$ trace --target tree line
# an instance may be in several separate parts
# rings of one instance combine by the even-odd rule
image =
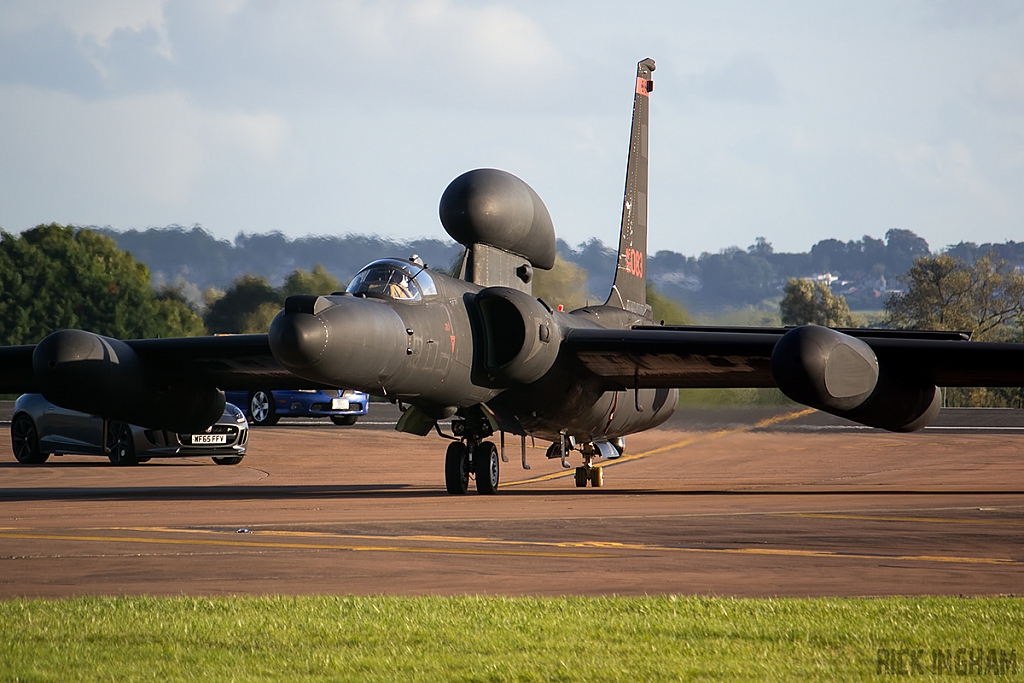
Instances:
[[[991,252],[982,256],[975,254],[970,262],[961,257],[947,254],[918,257],[905,274],[896,277],[903,290],[889,295],[885,302],[885,315],[876,325],[887,328],[954,331],[967,332],[974,341],[1024,342],[1024,272]],[[845,298],[832,292],[825,282],[790,278],[779,306],[783,325],[815,324],[833,327],[850,327],[854,322]],[[1024,388],[945,388],[944,399],[947,406],[987,406],[1024,408]]]
[[[745,249],[734,247],[690,257],[667,249],[648,256],[648,278],[660,293],[694,311],[712,313],[726,307],[775,306],[788,279],[826,273],[839,277],[832,290],[844,295],[854,310],[882,310],[888,291],[898,287],[897,276],[906,273],[915,259],[932,254],[927,241],[909,230],[892,229],[881,240],[868,236],[849,241],[829,239],[819,241],[806,252],[777,252],[763,236]],[[432,267],[446,269],[457,259],[462,247],[446,239],[393,240],[373,236],[355,235],[309,236],[292,240],[280,233],[238,235],[231,241],[218,239],[200,227],[173,226],[120,232],[104,228],[96,230],[115,239],[118,245],[149,266],[155,286],[178,283],[184,295],[202,305],[199,293],[210,287],[225,290],[242,275],[262,276],[277,288],[292,271],[319,263],[342,284],[369,261],[384,256],[408,256],[416,252]],[[565,261],[583,268],[584,281],[580,289],[584,301],[606,297],[615,271],[616,251],[596,238],[574,247],[559,239],[558,252]],[[1024,265],[1024,243],[986,244],[961,243],[947,248],[944,253],[971,263],[990,252],[1013,265]]]
[[[120,339],[200,335],[214,333],[264,333],[288,296],[295,294],[329,294],[345,286],[319,262],[311,270],[293,269],[276,288],[264,275],[241,274],[224,291],[209,287],[199,303],[184,295],[181,284],[153,287],[148,267],[117,246],[112,238],[89,230],[53,224],[36,227],[18,236],[0,231],[0,345],[33,344],[57,329],[77,328]],[[975,252],[967,259],[949,253],[917,256],[905,273],[895,277],[901,289],[886,298],[883,317],[872,324],[893,328],[968,331],[976,341],[1024,341],[1024,272],[992,252],[983,256]],[[846,297],[834,293],[827,283],[789,277],[779,306],[783,324],[794,325],[812,323],[842,328],[854,324]],[[583,267],[559,256],[552,271],[538,271],[534,284],[535,294],[568,310],[587,304],[587,273]],[[1024,396],[1020,389],[983,389],[947,389],[948,405],[999,405],[1024,407]],[[672,325],[691,322],[686,309],[651,287],[647,294],[655,319]]]

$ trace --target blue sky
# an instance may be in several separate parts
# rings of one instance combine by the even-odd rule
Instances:
[[[657,59],[651,121],[650,247],[696,254],[768,238],[778,250],[803,251],[822,238],[880,237],[892,227],[914,230],[935,248],[960,241],[1024,240],[1024,3],[991,1],[867,2],[458,2],[454,0],[278,2],[273,0],[4,1],[0,11],[0,227],[16,233],[43,221],[131,228],[198,223],[219,236],[279,230],[289,235],[375,233],[395,237],[442,236],[436,202],[450,179],[473,167],[500,167],[533,185],[548,205],[560,236],[575,244],[595,236],[614,244],[619,219],[636,61]]]

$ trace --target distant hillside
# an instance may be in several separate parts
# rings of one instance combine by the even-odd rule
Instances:
[[[246,273],[265,276],[273,286],[280,286],[286,276],[297,268],[310,269],[319,262],[342,283],[347,283],[358,270],[374,259],[386,257],[408,257],[416,252],[429,266],[446,268],[453,263],[462,248],[451,240],[421,239],[403,242],[365,235],[313,236],[291,239],[278,232],[266,234],[238,234],[233,242],[218,239],[200,227],[169,226],[164,228],[120,232],[102,228],[90,228],[111,237],[117,242],[118,247],[132,253],[136,260],[147,264],[155,284],[169,283],[179,276],[202,289],[211,286],[224,289],[238,277]]]
[[[852,310],[880,310],[888,293],[899,288],[896,277],[906,272],[914,259],[931,253],[927,241],[908,230],[888,230],[884,240],[866,236],[856,241],[822,240],[803,253],[777,253],[764,237],[746,249],[733,247],[695,257],[664,250],[648,256],[648,280],[662,293],[696,312],[716,312],[725,308],[755,305],[780,297],[785,281],[791,277],[812,277],[830,282],[833,292],[845,296]],[[460,254],[461,246],[449,240],[431,239],[396,241],[367,235],[313,236],[291,239],[280,233],[238,235],[233,241],[219,240],[200,227],[170,226],[166,228],[121,232],[98,228],[150,268],[155,285],[173,282],[178,276],[202,289],[212,285],[223,290],[242,274],[263,275],[276,287],[296,268],[310,269],[319,262],[342,283],[347,283],[362,266],[375,259],[390,256],[407,257],[416,253],[434,268],[448,268]],[[610,289],[615,266],[615,250],[596,239],[574,246],[558,239],[558,253],[566,260],[581,266],[588,274],[587,293],[596,300],[604,300]],[[944,251],[970,262],[991,252],[1017,267],[1024,267],[1024,242],[979,245],[963,241]]]
[[[894,229],[887,232],[884,240],[865,236],[860,240],[845,242],[833,239],[822,240],[805,253],[777,253],[763,237],[745,250],[735,247],[693,257],[670,251],[660,251],[648,257],[648,279],[660,292],[685,305],[693,312],[717,312],[724,308],[750,306],[781,297],[786,280],[791,277],[820,279],[829,282],[834,293],[844,295],[852,310],[881,310],[887,294],[900,288],[897,277],[905,273],[915,259],[931,253],[928,243],[911,231]],[[600,299],[610,291],[616,251],[595,239],[574,248],[559,239],[558,248],[564,258],[581,266],[590,274],[588,292]],[[1024,242],[1009,241],[1003,244],[981,244],[962,242],[941,251],[970,262],[990,253],[1018,268],[1024,268]]]

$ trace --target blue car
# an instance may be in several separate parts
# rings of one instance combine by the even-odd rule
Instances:
[[[338,390],[285,390],[229,391],[225,392],[228,401],[244,408],[251,425],[267,426],[276,424],[281,417],[328,417],[337,425],[354,425],[359,417],[368,413],[369,395],[358,390]]]

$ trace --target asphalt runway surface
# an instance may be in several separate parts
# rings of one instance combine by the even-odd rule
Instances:
[[[157,460],[132,468],[117,468],[98,458],[64,456],[32,468],[14,462],[7,436],[0,445],[0,597],[77,595],[386,594],[624,595],[679,594],[786,596],[924,594],[1024,594],[1024,411],[944,410],[934,429],[905,436],[861,428],[818,413],[791,407],[682,411],[664,427],[628,438],[626,457],[605,463],[605,487],[576,489],[570,471],[544,458],[545,442],[528,449],[529,471],[520,468],[518,438],[509,437],[497,496],[448,496],[443,485],[444,440],[435,435],[421,438],[393,432],[393,407],[377,407],[355,428],[298,420],[251,432],[249,456],[238,466],[216,466],[209,459]]]

